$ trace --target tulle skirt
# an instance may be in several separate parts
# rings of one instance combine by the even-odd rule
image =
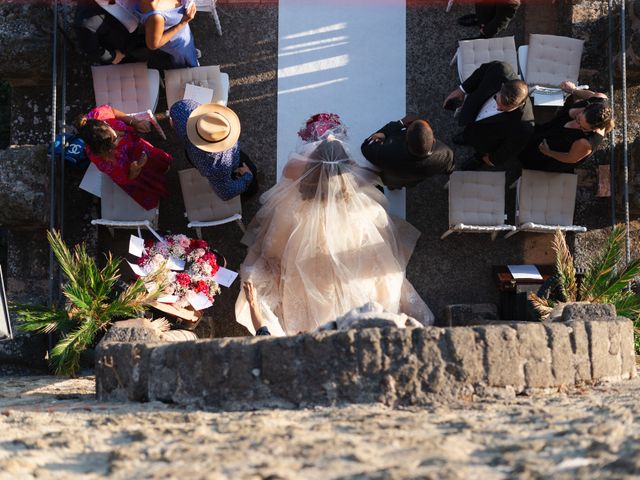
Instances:
[[[249,226],[242,242],[248,246],[248,254],[240,269],[241,279],[254,282],[260,307],[273,335],[290,335],[309,331],[371,301],[379,303],[389,312],[406,314],[426,325],[433,324],[433,314],[406,278],[406,267],[420,233],[406,221],[388,215],[385,196],[374,186],[375,175],[354,165],[339,175],[321,175],[318,184],[325,184],[317,193],[304,195],[299,181],[285,178],[260,198],[263,205]],[[254,334],[247,300],[242,290],[236,302],[236,320]]]

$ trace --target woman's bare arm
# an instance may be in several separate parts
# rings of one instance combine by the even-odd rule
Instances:
[[[592,148],[590,143],[585,139],[581,139],[573,142],[573,143],[569,152],[560,152],[551,150],[545,140],[538,146],[541,153],[563,163],[573,164],[578,162],[592,153]]]

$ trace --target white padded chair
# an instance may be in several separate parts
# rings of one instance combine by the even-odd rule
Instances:
[[[529,87],[530,91],[534,98],[534,105],[540,105],[559,106],[563,104],[564,98],[563,92],[559,87],[562,81],[568,80],[578,84],[578,80],[584,43],[583,40],[560,36],[536,34],[530,34],[529,46],[521,46],[518,50],[518,61],[522,77]],[[536,92],[535,87],[543,87]]]
[[[195,0],[196,9],[197,11],[208,12],[212,14],[218,36],[222,36],[222,32],[220,20],[216,8],[217,0]]]
[[[108,104],[117,109],[129,114],[148,111],[154,112],[158,102],[160,82],[160,75],[158,70],[148,69],[145,63],[119,64],[120,65],[91,66],[96,105]]]
[[[201,228],[220,225],[235,221],[244,233],[245,228],[242,222],[242,213],[241,200],[239,195],[227,201],[220,199],[213,190],[207,179],[199,173],[196,168],[178,171],[183,198],[186,210],[185,217],[189,219],[188,227],[196,230],[198,238],[202,238]]]
[[[507,37],[502,37],[486,39],[464,40],[458,41],[459,45],[451,63],[457,59],[457,66],[460,83],[464,82],[473,72],[483,64],[492,61],[502,61],[510,64],[515,72],[518,72],[518,63],[514,37],[511,36]]]
[[[107,227],[112,236],[115,228],[124,229],[138,229],[144,227],[152,231],[156,227],[159,213],[158,209],[146,210],[135,201],[106,175],[101,174],[101,218],[92,220],[92,225],[102,225]]]
[[[517,182],[516,209],[516,230],[507,234],[505,238],[509,237],[520,231],[547,233],[552,233],[559,229],[563,231],[586,232],[586,227],[573,225],[577,185],[577,174],[559,173],[530,170],[523,170],[522,175]]]
[[[500,231],[515,231],[515,226],[505,224],[505,172],[498,172],[454,171],[449,178],[449,229],[441,236],[441,240],[453,233],[491,233],[494,240]]]
[[[165,71],[165,84],[168,109],[176,102],[184,97],[185,87],[187,83],[197,83],[213,90],[213,96],[212,103],[218,103],[226,106],[227,104],[229,89],[229,75],[220,71],[220,66],[202,66],[198,67],[169,70]]]

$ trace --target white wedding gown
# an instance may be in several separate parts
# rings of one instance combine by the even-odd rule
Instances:
[[[242,240],[249,248],[240,270],[242,280],[253,281],[261,310],[273,335],[290,335],[310,331],[356,307],[372,301],[379,303],[389,312],[407,314],[427,326],[433,323],[433,314],[405,277],[406,267],[420,233],[408,223],[387,213],[387,203],[383,194],[375,187],[376,174],[358,166],[349,158],[342,141],[326,141],[307,144],[301,154],[292,154],[285,168],[283,178],[261,197],[262,206],[249,226]],[[245,294],[241,291],[236,303],[236,320],[255,334]]]

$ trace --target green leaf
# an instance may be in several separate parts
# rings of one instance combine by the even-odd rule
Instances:
[[[625,226],[616,226],[609,235],[603,250],[592,259],[582,280],[581,295],[583,299],[587,300],[601,298],[602,294],[612,282],[611,280],[615,273],[616,266],[621,259],[624,245]]]

